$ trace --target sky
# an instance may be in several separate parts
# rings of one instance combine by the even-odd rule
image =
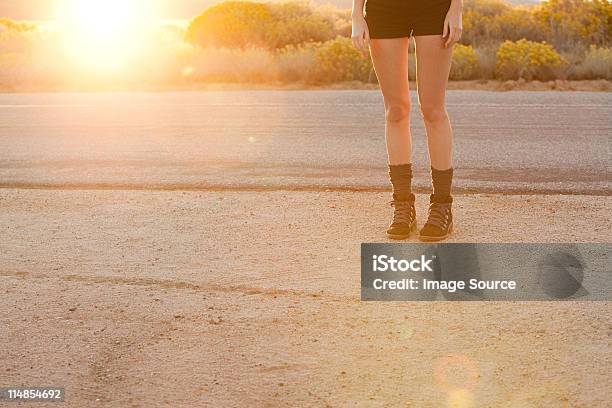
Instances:
[[[63,0],[0,0],[0,17],[6,17],[17,20],[46,20],[52,18],[58,5]],[[191,18],[198,15],[209,5],[219,2],[219,0],[147,0],[152,3],[158,3],[162,17],[166,19],[174,19]],[[345,8],[349,8],[351,4],[351,0],[317,0],[312,3],[331,4]]]
[[[65,0],[0,0],[0,17],[6,17],[17,20],[45,20],[53,18],[58,6],[58,3]],[[148,0],[150,3],[154,3],[159,6],[161,17],[165,19],[177,19],[192,18],[198,15],[207,7],[212,4],[219,2],[221,0]],[[323,4],[332,4],[338,7],[345,8],[350,8],[353,0],[313,0],[312,3]],[[536,2],[539,0],[508,0],[514,3],[531,3]],[[84,1],[98,1],[96,0],[81,0]]]
[[[57,9],[58,5],[62,0],[0,0],[0,17],[6,17],[18,20],[46,20],[52,18]],[[158,3],[161,8],[161,12],[164,18],[172,19],[177,18],[188,18],[197,15],[209,5],[218,2],[215,0],[148,0],[152,3]]]

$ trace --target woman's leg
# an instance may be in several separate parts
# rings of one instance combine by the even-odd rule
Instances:
[[[389,165],[407,164],[411,163],[412,148],[409,121],[411,105],[410,101],[408,75],[408,52],[409,38],[375,39],[370,39],[370,51],[375,71],[380,85],[384,100],[386,122],[385,127],[385,135]]]
[[[404,239],[409,237],[412,232],[416,230],[416,214],[414,204],[414,196],[411,191],[412,173],[411,161],[412,153],[410,126],[410,112],[411,108],[408,77],[408,55],[409,37],[389,39],[370,39],[370,52],[384,99],[385,113],[385,136],[387,148],[390,181],[393,187],[393,201],[394,211],[393,220],[386,232],[389,237],[395,239]]]
[[[445,105],[445,96],[451,64],[452,52],[452,47],[445,48],[443,38],[439,35],[415,36],[416,50],[417,76],[417,86],[420,109],[425,123],[430,161],[432,167],[439,170],[445,170],[452,167],[452,147],[453,135]]]
[[[451,208],[452,202],[451,189],[453,173],[452,148],[453,134],[445,106],[445,96],[452,56],[452,47],[445,48],[443,39],[441,35],[428,35],[426,36],[415,36],[416,48],[417,76],[417,86],[420,109],[425,123],[431,169],[433,193],[430,197],[430,204],[427,222],[420,232],[420,239],[427,241],[437,241],[447,238],[453,229],[453,221]]]

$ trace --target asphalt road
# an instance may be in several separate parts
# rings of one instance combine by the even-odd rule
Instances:
[[[205,190],[210,189],[268,189],[385,191],[388,187],[383,134],[384,126],[381,96],[378,91],[233,91],[229,92],[71,94],[0,94],[0,187],[167,189]],[[515,92],[449,91],[448,108],[456,134],[456,191],[609,195],[612,179],[610,175],[611,95],[607,93],[562,92]],[[417,190],[425,191],[428,185],[428,166],[423,123],[415,107],[412,117]]]

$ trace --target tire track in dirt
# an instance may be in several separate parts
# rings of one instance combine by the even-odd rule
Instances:
[[[122,285],[133,286],[152,286],[164,289],[172,289],[187,290],[198,292],[239,293],[246,295],[259,295],[271,297],[282,296],[305,298],[325,298],[326,300],[347,301],[354,301],[358,303],[359,299],[354,297],[334,295],[327,293],[318,293],[302,291],[290,289],[273,289],[240,285],[223,286],[183,281],[169,280],[150,278],[130,278],[115,276],[87,276],[74,274],[61,276],[54,276],[42,273],[0,271],[0,276],[5,277],[12,277],[25,279],[58,280],[69,282],[80,282],[100,284]]]

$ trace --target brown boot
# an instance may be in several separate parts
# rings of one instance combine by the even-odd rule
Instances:
[[[394,209],[393,220],[386,232],[387,236],[392,239],[401,240],[408,238],[412,232],[416,231],[416,212],[414,204],[414,200],[402,201],[394,200],[390,202]]]
[[[452,204],[452,200],[448,200],[451,202],[437,202],[432,199],[430,202],[427,221],[420,232],[420,240],[428,242],[444,240],[450,235],[453,229]]]

